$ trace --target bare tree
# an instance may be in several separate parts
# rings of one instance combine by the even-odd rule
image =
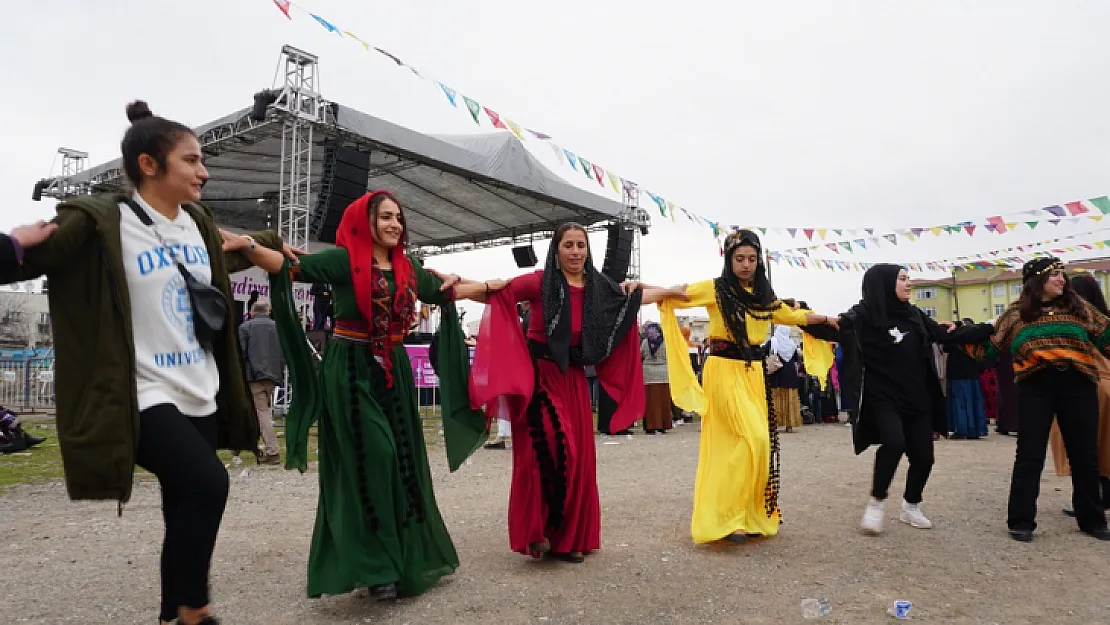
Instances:
[[[31,319],[32,314],[25,294],[13,292],[0,292],[0,345],[24,348],[30,345],[32,323],[36,320]]]

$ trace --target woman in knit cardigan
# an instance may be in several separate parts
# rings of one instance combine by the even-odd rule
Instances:
[[[1097,352],[1106,352],[1110,343],[1110,320],[1072,290],[1062,262],[1055,258],[1038,258],[1023,266],[1023,290],[1019,299],[997,319],[993,333],[987,344],[971,350],[976,357],[989,359],[1003,352],[1012,353],[1018,390],[1019,432],[1008,507],[1008,526],[1013,539],[1024,542],[1033,541],[1038,494],[1050,430],[1054,419],[1058,421],[1072,467],[1073,503],[1080,530],[1099,540],[1110,540],[1105,513],[1101,504],[1096,440],[1098,433]]]

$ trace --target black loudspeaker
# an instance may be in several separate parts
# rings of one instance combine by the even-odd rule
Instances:
[[[632,227],[614,224],[607,227],[608,234],[602,273],[618,282],[626,281],[633,246],[635,238],[635,232]]]
[[[530,244],[525,246],[520,246],[512,248],[514,259],[518,268],[528,268],[536,266],[538,260],[534,248]]]
[[[370,166],[370,153],[340,146],[327,148],[325,155],[324,176],[326,182],[330,182],[331,188],[330,194],[321,194],[311,216],[311,231],[318,241],[334,244],[337,230],[344,211],[351,203],[364,195],[368,189],[368,177]]]

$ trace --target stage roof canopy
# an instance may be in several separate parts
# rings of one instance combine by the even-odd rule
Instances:
[[[509,243],[516,239],[553,230],[560,223],[573,220],[588,226],[617,218],[624,208],[621,203],[576,187],[547,168],[510,132],[473,135],[434,136],[422,134],[352,108],[328,103],[327,122],[314,125],[310,208],[315,210],[323,187],[321,176],[326,145],[338,145],[370,152],[369,188],[394,191],[405,208],[411,243],[430,252],[462,250]],[[207,156],[206,161],[211,177],[203,192],[203,201],[212,208],[219,223],[228,228],[251,230],[276,224],[282,150],[282,120],[252,121],[247,107],[197,129]],[[119,159],[78,173],[70,182],[102,190],[123,188]]]

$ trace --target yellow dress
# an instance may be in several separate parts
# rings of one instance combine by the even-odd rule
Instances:
[[[807,374],[817,377],[821,390],[825,392],[827,384],[829,372],[835,359],[834,353],[831,344],[807,334],[803,337],[802,346],[803,358]]]
[[[777,534],[781,518],[778,507],[769,516],[765,509],[765,489],[770,476],[770,443],[767,402],[762,364],[709,356],[703,368],[703,390],[692,369],[674,311],[681,308],[705,307],[710,315],[710,339],[730,340],[730,336],[716,303],[714,281],[709,280],[689,285],[686,292],[690,301],[668,300],[659,305],[667,352],[669,380],[673,401],[682,409],[700,414],[702,421],[698,468],[695,485],[691,533],[695,543],[708,543],[722,539],[733,533],[755,534],[769,536]],[[771,322],[782,325],[804,325],[807,314],[784,305],[772,313],[772,320],[759,320],[747,315],[746,322],[749,344],[760,345],[768,337]]]

